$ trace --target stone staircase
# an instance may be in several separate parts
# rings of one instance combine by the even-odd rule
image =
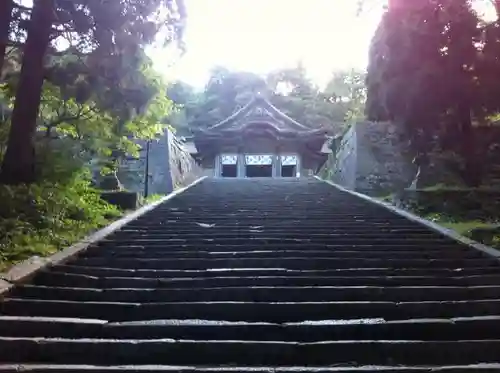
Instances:
[[[131,223],[70,261],[40,272],[27,284],[18,286],[5,297],[0,305],[0,373],[24,370],[36,372],[233,372],[454,372],[500,372],[500,268],[496,259],[440,235],[389,211],[314,179],[266,180],[213,180],[207,179]]]

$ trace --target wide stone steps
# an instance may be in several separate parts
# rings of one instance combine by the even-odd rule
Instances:
[[[58,265],[53,267],[54,270],[61,271],[72,274],[81,274],[102,277],[116,276],[123,277],[147,277],[151,278],[178,277],[216,277],[221,276],[226,277],[237,276],[266,276],[281,275],[301,277],[314,275],[325,276],[350,276],[354,277],[365,276],[425,276],[425,275],[446,277],[451,276],[463,276],[492,275],[499,274],[498,268],[491,266],[487,267],[433,268],[389,268],[384,266],[377,268],[353,268],[331,269],[300,269],[276,268],[244,268],[200,269],[196,270],[178,269],[130,269],[111,267],[94,267],[67,265]]]
[[[169,302],[143,303],[117,302],[93,302],[8,298],[4,301],[2,312],[7,315],[84,318],[96,318],[114,321],[165,319],[200,319],[255,322],[264,321],[278,323],[308,320],[320,320],[366,318],[383,318],[389,320],[402,320],[412,318],[444,318],[500,315],[500,300],[496,299],[457,301],[420,301],[414,302],[364,301],[310,302],[240,302],[236,301],[222,302]]]
[[[450,372],[500,372],[500,266],[497,260],[480,251],[461,244],[381,207],[348,194],[317,180],[268,180],[206,180],[127,225],[70,260],[39,272],[27,283],[16,286],[0,303],[0,373],[24,370],[36,372],[150,372]]]
[[[335,286],[284,287],[278,286],[228,287],[172,288],[168,289],[146,288],[78,288],[23,285],[12,292],[12,296],[27,299],[60,300],[95,302],[119,302],[146,303],[161,302],[165,300],[172,302],[214,302],[227,301],[250,302],[310,302],[355,301],[362,299],[366,301],[396,301],[400,302],[423,301],[476,300],[500,298],[500,286],[453,287],[449,286],[416,286],[398,287],[348,286],[341,287]]]
[[[234,364],[251,365],[325,365],[358,363],[363,364],[419,364],[423,361],[434,365],[446,364],[453,360],[456,364],[466,364],[471,361],[494,362],[498,359],[500,340],[427,341],[389,340],[325,341],[311,343],[289,342],[282,341],[196,340],[153,339],[140,340],[134,339],[97,339],[27,338],[0,337],[0,359],[15,363],[22,363],[27,361],[48,362],[56,361],[61,364],[98,364],[104,362],[117,365],[134,364],[225,365],[230,361]]]
[[[110,373],[120,371],[132,372],[179,373],[265,373],[273,372],[280,373],[367,373],[375,372],[382,373],[497,373],[500,368],[500,364],[483,364],[427,367],[374,365],[364,366],[358,366],[350,365],[326,367],[297,366],[285,367],[265,366],[257,367],[233,366],[229,367],[225,366],[209,367],[179,366],[157,365],[123,365],[117,366],[80,365],[22,364],[24,365],[5,364],[7,365],[0,365],[0,372],[5,373],[18,373],[20,370],[35,373]]]
[[[286,341],[315,342],[326,340],[360,340],[378,339],[447,340],[451,339],[462,340],[481,337],[483,339],[495,339],[500,331],[500,316],[446,319],[416,319],[389,321],[383,319],[323,320],[316,322],[311,321],[294,323],[237,322],[202,320],[164,320],[129,322],[109,322],[105,320],[31,317],[17,317],[2,316],[0,320],[0,332],[6,337],[37,337],[41,335],[45,337],[74,339],[79,338],[117,339],[121,338],[134,339],[159,339],[163,338],[182,339],[198,339]]]
[[[392,259],[379,258],[362,259],[357,257],[351,258],[311,257],[307,258],[297,257],[283,257],[279,258],[250,258],[196,259],[165,258],[161,259],[139,258],[113,258],[114,265],[122,269],[183,269],[188,270],[238,268],[278,268],[301,269],[307,270],[336,268],[340,269],[357,268],[397,268],[444,268],[453,267],[458,268],[462,266],[469,267],[497,267],[498,262],[495,258],[473,259]],[[85,267],[95,267],[104,268],[109,262],[109,258],[80,258],[78,264]]]
[[[270,250],[251,251],[180,251],[164,249],[128,248],[113,250],[109,249],[104,252],[100,247],[99,249],[89,250],[80,256],[82,258],[91,258],[100,257],[107,258],[111,257],[116,258],[125,258],[162,259],[166,258],[175,259],[203,259],[252,258],[261,260],[271,258],[291,257],[296,258],[304,258],[315,257],[339,259],[346,258],[393,258],[438,259],[443,250],[428,250],[424,249],[416,250],[402,250],[398,251],[384,250],[371,251],[367,250],[338,250],[332,251],[322,250],[279,250],[269,251]],[[464,259],[469,258],[481,258],[484,256],[479,252],[472,252],[468,250],[454,250],[450,249],[448,254],[452,257]]]
[[[116,288],[120,287],[131,288],[175,288],[224,287],[251,286],[383,286],[387,287],[394,286],[456,286],[497,285],[500,281],[500,274],[458,277],[432,276],[323,276],[319,275],[301,276],[279,275],[279,274],[263,276],[237,276],[237,272],[230,276],[218,276],[215,272],[211,278],[204,272],[197,277],[174,277],[158,278],[136,277],[100,277],[54,271],[42,271],[34,280],[35,284],[43,286],[57,286],[63,283],[66,287],[81,288]]]

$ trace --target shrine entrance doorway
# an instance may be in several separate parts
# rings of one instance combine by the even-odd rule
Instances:
[[[245,155],[245,177],[253,178],[256,177],[274,177],[274,155]]]
[[[272,165],[247,165],[246,168],[246,177],[252,178],[257,177],[273,177],[273,170]]]
[[[291,178],[300,177],[300,156],[296,154],[254,154],[234,153],[232,154],[221,154],[217,156],[216,160],[215,176],[227,178],[267,178],[278,177]]]

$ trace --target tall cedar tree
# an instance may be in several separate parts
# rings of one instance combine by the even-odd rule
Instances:
[[[10,25],[14,3],[13,4],[13,0],[2,0],[0,3],[0,77],[5,58],[9,39]]]
[[[2,166],[1,180],[6,183],[30,183],[35,181],[35,162],[34,139],[44,77],[44,56],[49,45],[52,25],[55,18],[54,0],[38,0],[34,2],[27,38],[24,49],[23,63],[13,111],[7,149]]]
[[[50,42],[58,35],[73,35],[73,39],[68,53],[80,55],[99,71],[99,60],[106,61],[115,60],[118,72],[120,66],[128,63],[119,56],[130,56],[130,50],[138,51],[154,40],[160,30],[165,30],[165,41],[177,40],[181,39],[185,14],[182,0],[126,0],[122,1],[110,0],[34,0],[28,25],[21,71],[17,88],[7,148],[3,161],[0,177],[0,181],[7,184],[31,183],[36,181],[34,140],[43,84],[46,73],[44,60],[48,51],[55,51]]]
[[[478,153],[474,137],[473,121],[481,121],[488,113],[498,109],[498,105],[485,104],[484,98],[485,80],[480,72],[481,58],[480,48],[484,37],[479,26],[480,22],[467,0],[425,0],[421,2],[405,3],[387,10],[372,41],[367,81],[368,91],[367,114],[371,120],[393,120],[404,126],[419,159],[425,159],[428,152],[435,146],[434,139],[439,139],[439,146],[447,146],[460,155],[463,161],[462,178],[467,185],[476,186],[481,182],[481,171]]]

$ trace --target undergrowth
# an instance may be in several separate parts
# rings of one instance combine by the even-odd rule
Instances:
[[[0,185],[0,270],[4,269],[13,264],[33,256],[46,256],[72,244],[91,232],[106,225],[121,215],[120,211],[103,201],[100,197],[98,191],[91,186],[90,178],[88,172],[80,170],[62,182],[41,182],[37,184],[14,186]]]
[[[145,198],[144,199],[143,203],[144,205],[156,202],[160,200],[166,196],[163,194],[153,194]]]

